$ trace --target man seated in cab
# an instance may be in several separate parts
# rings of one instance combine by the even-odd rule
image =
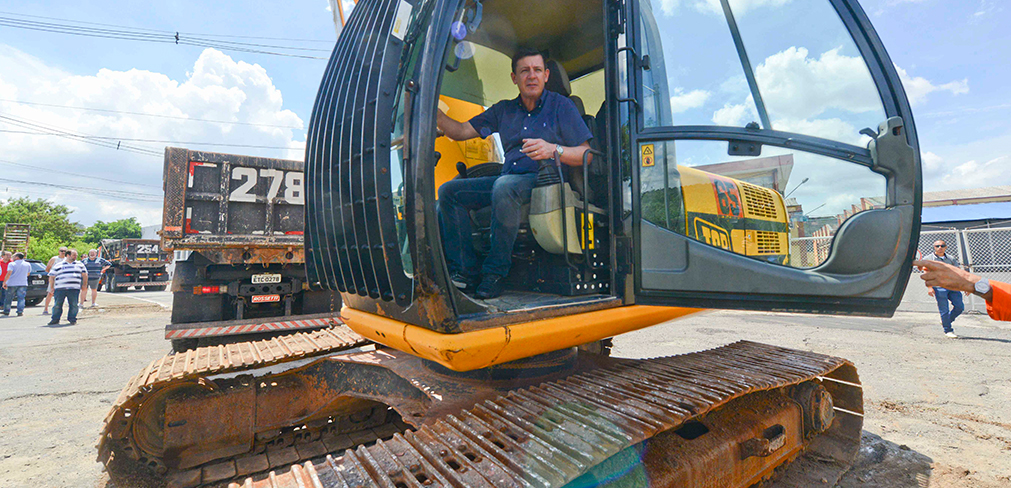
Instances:
[[[475,295],[479,299],[499,297],[511,266],[511,254],[520,223],[522,206],[529,202],[541,162],[558,156],[562,163],[571,166],[580,166],[592,136],[573,101],[567,97],[544,89],[549,77],[545,57],[538,51],[521,47],[512,58],[511,78],[521,94],[515,99],[501,101],[467,122],[455,121],[439,110],[436,124],[451,140],[462,141],[499,133],[505,153],[502,173],[498,176],[449,180],[440,187],[438,213],[447,263],[454,285],[470,292],[480,279]],[[472,232],[469,211],[491,205],[493,209],[491,219],[491,246],[481,267],[471,241]]]

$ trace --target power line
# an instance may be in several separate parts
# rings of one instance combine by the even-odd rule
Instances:
[[[0,17],[0,26],[53,33],[90,37],[133,41],[208,47],[226,51],[234,51],[309,59],[324,60],[329,58],[323,57],[263,50],[258,48],[302,51],[330,51],[321,49],[236,42],[184,36],[179,33],[156,33],[138,32],[137,29],[119,26],[117,30],[77,26],[76,25],[34,21],[7,17]]]
[[[123,198],[128,199],[139,199],[145,201],[162,201],[162,195],[133,192],[87,187],[82,187],[50,183],[8,179],[4,178],[4,183],[12,183],[55,188],[59,189],[84,192],[106,196]]]
[[[24,14],[14,12],[0,11],[0,15],[12,15],[22,17],[62,21],[88,25],[95,25],[109,27],[116,27],[122,29],[173,34],[177,31],[133,27],[104,23],[91,22],[47,16]],[[180,34],[208,37],[241,38],[265,40],[274,40],[300,42],[306,42],[334,44],[333,40],[286,38],[255,36],[215,34],[203,33],[180,32]]]
[[[123,141],[140,142],[163,143],[173,145],[207,145],[229,147],[272,149],[301,149],[296,147],[241,144],[237,144],[213,142],[204,142],[182,141],[147,139],[125,138],[106,136],[81,136],[88,139],[100,140]],[[0,132],[25,134],[32,135],[60,135],[47,132],[24,131],[6,130],[0,129]]]
[[[172,119],[187,121],[195,121],[211,123],[264,127],[279,128],[302,130],[302,127],[270,124],[260,124],[245,122],[228,121],[168,115],[106,109],[87,107],[79,107],[64,105],[8,99],[0,98],[0,102],[7,102],[28,105],[70,109],[88,111],[133,115]]]
[[[5,160],[0,160],[0,164],[15,166],[17,166],[31,170],[51,171],[57,174],[64,175],[75,176],[81,178],[89,178],[93,180],[97,180],[112,183],[118,183],[122,185],[144,186],[152,188],[162,188],[161,186],[155,185],[149,185],[142,183],[134,183],[126,181],[116,180],[112,180],[98,176],[88,175],[83,175],[79,173],[72,173],[47,167],[32,165],[26,165]],[[0,183],[2,183],[3,179],[0,179]]]
[[[113,144],[109,142],[92,140],[88,139],[89,135],[76,134],[72,132],[30,121],[26,119],[20,119],[0,113],[0,120],[18,127],[36,130],[41,130],[70,139],[103,147],[162,158],[164,156],[161,152],[141,147],[132,146],[119,143]]]

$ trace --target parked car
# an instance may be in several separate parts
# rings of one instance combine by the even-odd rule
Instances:
[[[48,289],[48,274],[45,269],[46,263],[36,260],[27,260],[31,265],[32,269],[28,278],[28,286],[26,294],[26,307],[34,306],[40,303],[45,299]]]

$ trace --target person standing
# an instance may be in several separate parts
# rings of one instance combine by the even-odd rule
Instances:
[[[6,277],[8,266],[12,259],[12,255],[10,251],[2,251],[0,254],[0,282],[4,281]],[[0,306],[5,303],[6,297],[6,289],[0,289]]]
[[[964,306],[961,291],[948,289],[938,286],[932,286],[928,284],[928,295],[934,297],[937,303],[944,333],[948,338],[957,338],[952,326],[953,322],[964,310]],[[946,253],[947,248],[945,240],[938,240],[933,243],[934,253],[924,257],[923,261],[934,261],[944,263],[959,268],[960,264],[956,258]],[[952,304],[949,312],[949,302]]]
[[[59,247],[58,255],[54,256],[47,262],[46,271],[47,273],[51,272],[52,268],[65,260],[67,252],[67,247]],[[54,290],[52,286],[53,281],[49,279],[50,283],[47,291],[47,295],[44,302],[44,307],[43,314],[46,315],[50,313],[50,304],[54,294]]]
[[[3,310],[2,314],[9,317],[12,300],[16,297],[17,301],[17,315],[22,317],[25,305],[25,300],[28,284],[28,277],[31,271],[31,264],[24,260],[24,254],[20,252],[14,254],[14,260],[8,264],[3,283],[3,287],[6,291]]]
[[[54,301],[52,311],[52,318],[48,325],[58,325],[62,316],[64,301],[68,302],[69,307],[67,318],[70,325],[75,325],[77,320],[78,306],[80,295],[86,285],[88,277],[87,269],[78,259],[78,252],[74,249],[69,249],[67,257],[64,261],[53,266],[50,275],[50,280],[53,286],[54,294]]]
[[[82,261],[88,272],[88,277],[87,286],[83,288],[80,297],[80,307],[84,307],[84,304],[87,300],[87,291],[90,286],[92,292],[91,301],[91,307],[97,307],[97,297],[99,282],[101,277],[112,264],[103,258],[99,257],[96,249],[92,249],[88,251],[88,258]]]

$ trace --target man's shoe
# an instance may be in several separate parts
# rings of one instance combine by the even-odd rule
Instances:
[[[950,338],[952,338],[954,339],[959,337],[952,331],[953,332],[946,332],[945,335]]]
[[[1,313],[3,314],[1,315],[8,316],[9,316],[9,312],[0,312]]]
[[[495,275],[485,275],[477,288],[475,296],[480,299],[487,299],[499,297],[503,290],[503,277]]]
[[[17,316],[23,316],[23,312],[17,312]]]
[[[58,325],[59,323],[59,321],[51,321],[46,325]]]
[[[68,323],[71,325],[76,325],[77,322],[76,321],[72,321]]]
[[[466,276],[461,273],[453,273],[451,276],[451,280],[452,284],[462,291],[468,292],[473,290],[476,285],[476,278]]]

